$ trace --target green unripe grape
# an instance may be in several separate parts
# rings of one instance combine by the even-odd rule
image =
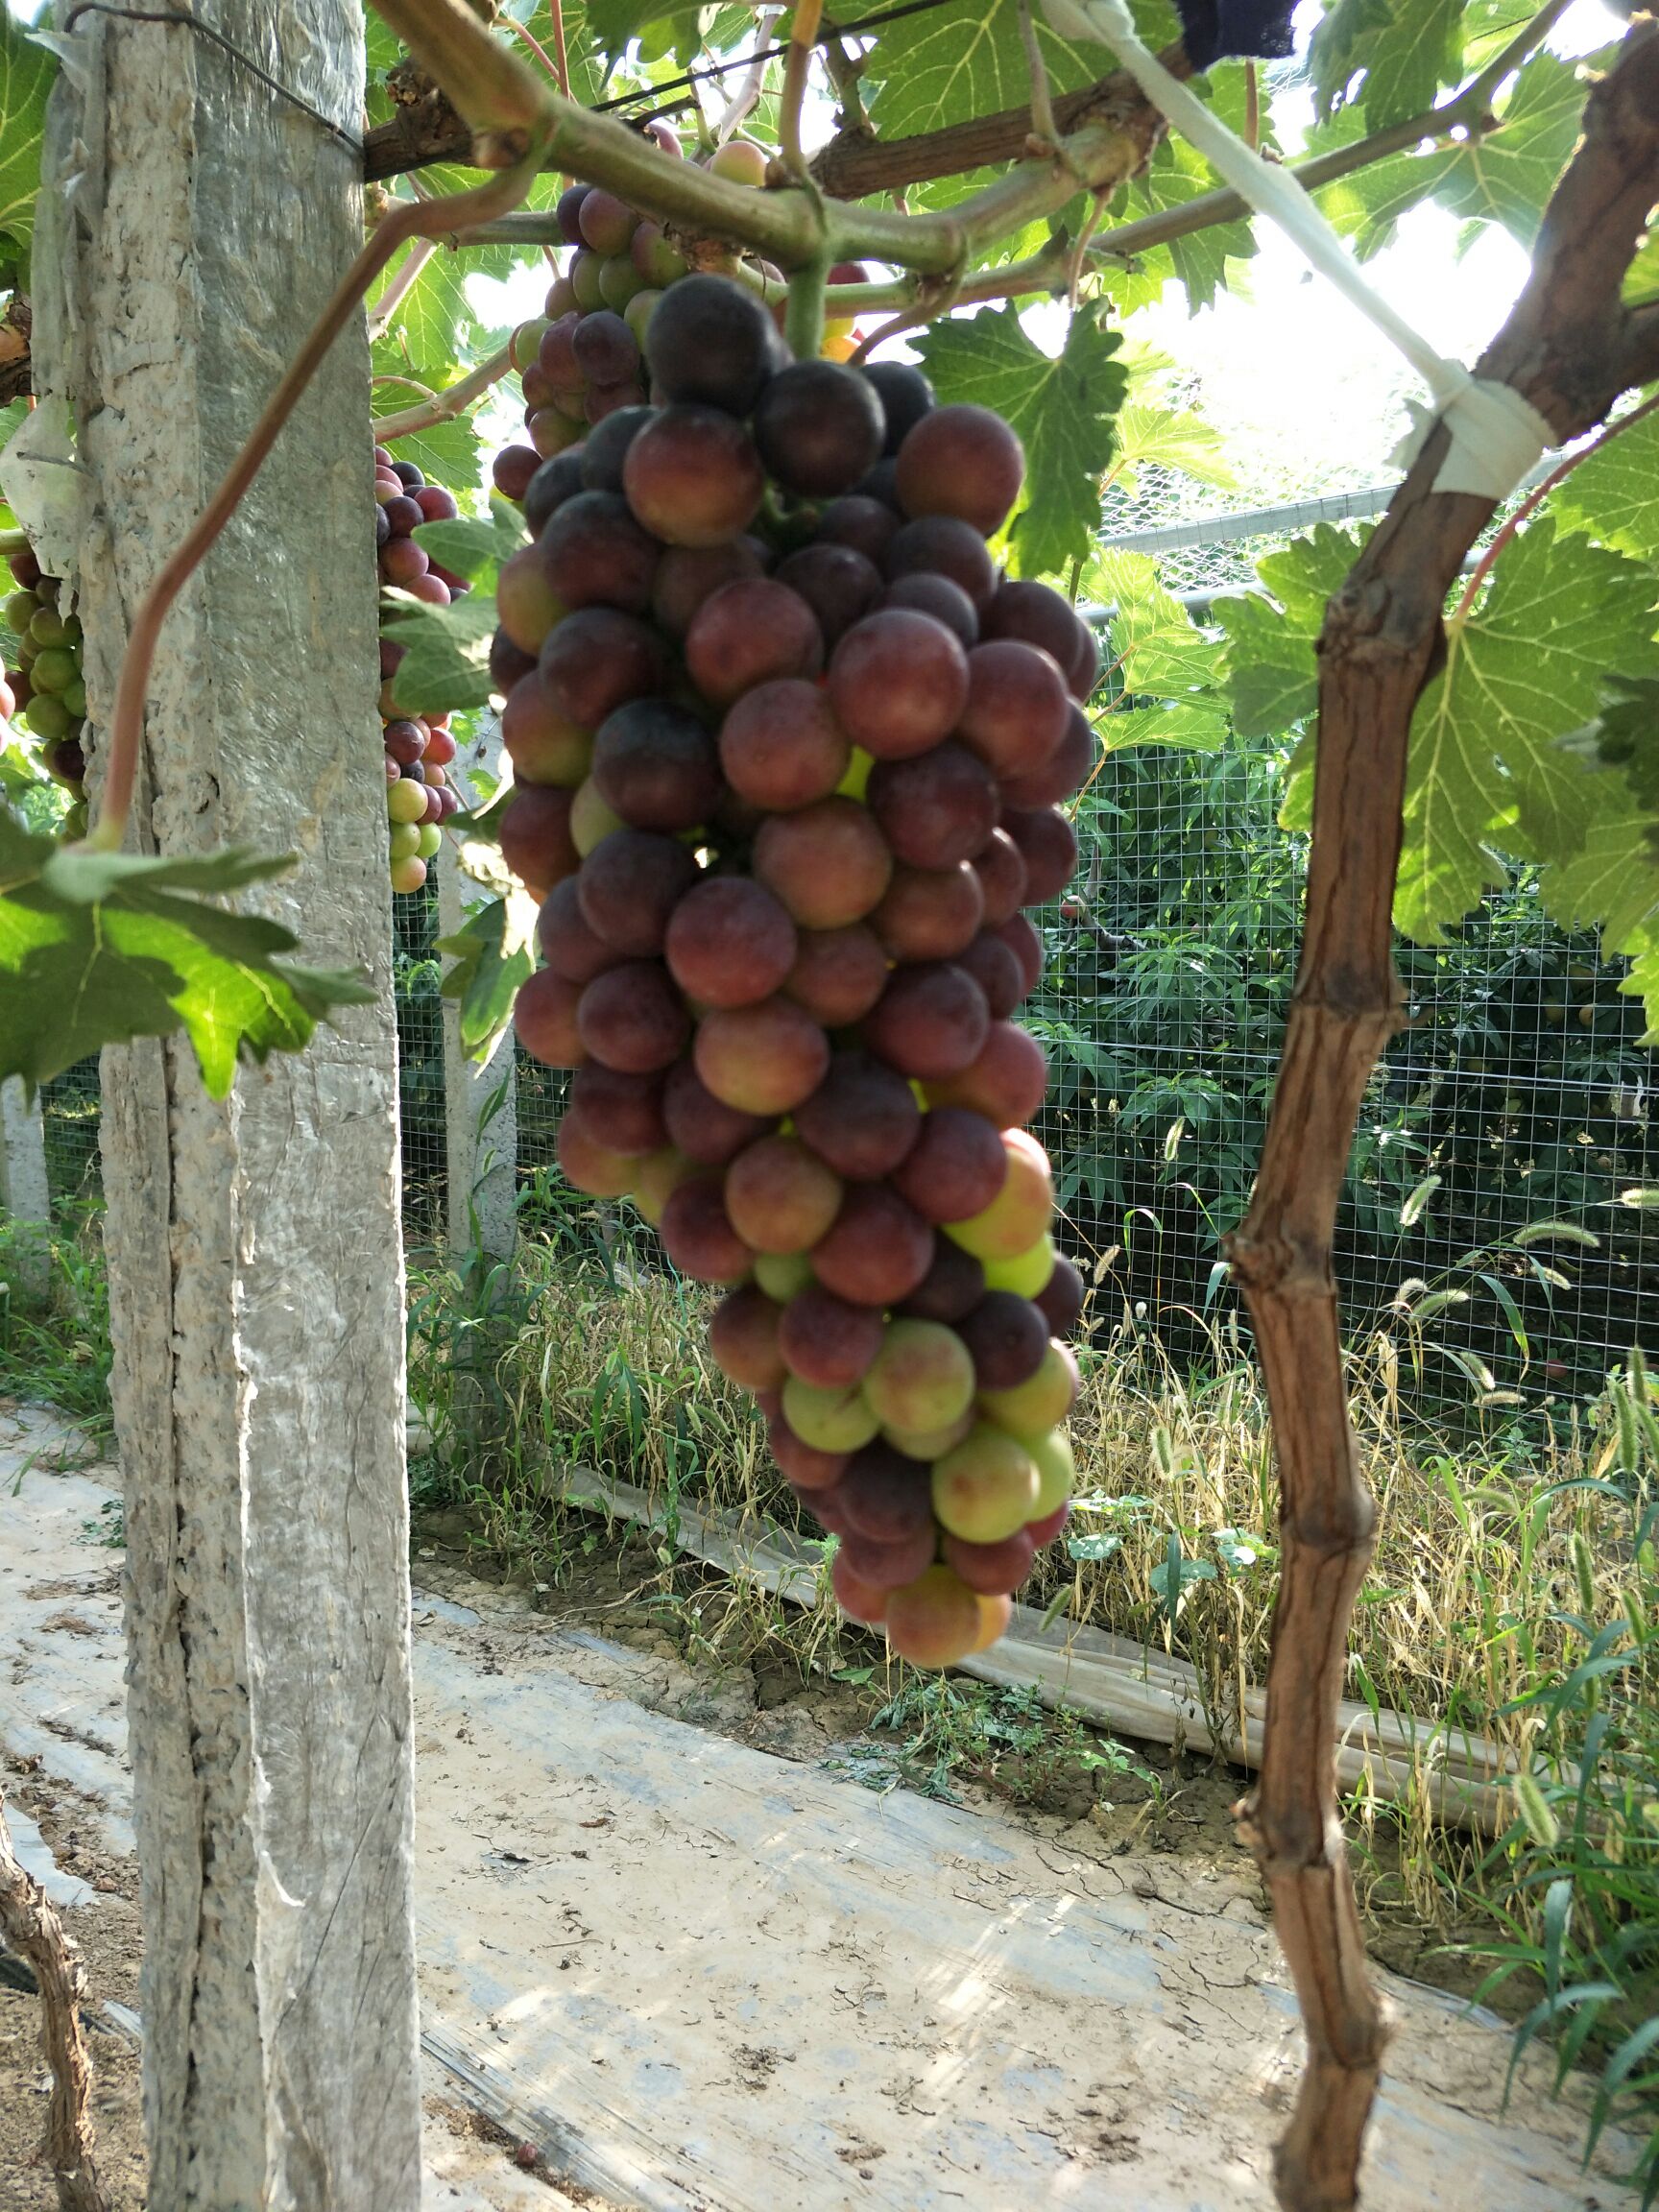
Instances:
[[[421,851],[421,826],[411,823],[394,821],[389,837],[389,856],[393,864],[406,858],[419,855]]]
[[[688,264],[684,254],[667,240],[661,225],[651,222],[641,223],[636,233],[630,249],[630,257],[645,284],[657,288],[663,288],[687,273]]]
[[[29,672],[39,650],[38,646],[24,633],[19,637],[15,656],[17,667],[25,673]]]
[[[66,838],[80,838],[85,835],[88,823],[88,810],[86,801],[83,799],[76,802],[69,807],[62,820],[62,832]]]
[[[387,792],[387,809],[390,820],[396,824],[420,824],[425,812],[427,802],[425,785],[401,778],[397,782],[390,785]]]
[[[814,1281],[810,1262],[805,1254],[778,1255],[757,1254],[754,1269],[756,1280],[768,1296],[781,1305]]]
[[[441,848],[443,840],[441,827],[435,823],[428,822],[420,826],[418,847],[419,856],[428,860],[436,856]]]
[[[635,296],[644,289],[644,281],[628,254],[607,256],[602,262],[599,276],[599,289],[603,303],[618,313],[622,312]]]
[[[659,289],[644,289],[636,292],[623,310],[624,320],[642,348],[651,317],[662,295]]]
[[[36,689],[63,694],[78,678],[75,656],[62,645],[42,646],[36,659],[31,674],[32,683]]]
[[[62,701],[48,692],[35,694],[24,710],[23,718],[28,729],[44,742],[52,742],[68,734],[72,718]]]
[[[86,710],[86,698],[84,683],[81,676],[77,675],[73,682],[64,688],[60,695],[67,709],[73,717],[84,718]]]
[[[32,621],[39,610],[39,605],[32,589],[17,589],[9,594],[0,608],[6,626],[21,639],[28,635]]]
[[[33,615],[29,623],[30,637],[40,648],[60,647],[69,641],[69,628],[67,619],[54,607],[40,607]]]
[[[585,313],[594,311],[605,305],[601,290],[602,257],[589,250],[582,250],[575,254],[566,273],[575,294],[578,305]]]
[[[757,187],[765,182],[769,156],[762,147],[746,139],[734,138],[720,147],[707,164],[712,173],[741,184]]]
[[[84,635],[83,626],[78,616],[70,614],[62,617],[65,632],[64,642],[71,647],[77,647],[82,643]]]

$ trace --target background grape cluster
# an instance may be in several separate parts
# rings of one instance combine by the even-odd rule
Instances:
[[[940,407],[914,368],[790,361],[769,309],[742,285],[702,273],[680,279],[653,306],[642,356],[652,397],[605,409],[582,442],[541,463],[522,491],[532,540],[502,565],[492,660],[517,790],[500,822],[503,855],[541,903],[540,969],[519,993],[515,1022],[526,1050],[575,1072],[558,1156],[579,1189],[635,1198],[683,1272],[728,1288],[711,1329],[714,1356],[761,1400],[780,1468],[839,1544],[832,1573],[840,1602],[919,1664],[944,1664],[996,1638],[1035,1551],[1063,1522],[1073,1471],[1064,1428],[1077,1376],[1065,1343],[1083,1286],[1052,1246],[1049,1164],[1026,1128],[1045,1094],[1045,1054],[1010,1018],[1039,978],[1043,946],[1022,909],[1056,898],[1077,856],[1064,804],[1091,773],[1094,741],[1080,706],[1098,675],[1094,637],[1057,592],[999,577],[987,545],[1020,495],[1023,456],[1007,424],[978,406]]]
[[[38,741],[39,758],[48,775],[72,792],[74,803],[62,826],[67,836],[83,835],[85,828],[85,694],[81,657],[81,625],[74,613],[59,606],[62,589],[59,579],[42,574],[36,553],[26,547],[8,556],[14,588],[0,608],[6,626],[16,637],[15,664],[0,676],[0,722],[17,717]]]
[[[407,649],[383,633],[380,643],[381,712],[387,783],[391,879],[396,892],[420,891],[439,848],[444,821],[462,808],[463,801],[446,777],[457,751],[447,716],[407,713],[397,701],[395,677]],[[463,577],[434,564],[412,534],[422,522],[453,519],[460,511],[451,493],[426,482],[418,465],[394,458],[387,447],[374,447],[378,574],[382,584],[397,587],[427,604],[443,606],[470,588]]]

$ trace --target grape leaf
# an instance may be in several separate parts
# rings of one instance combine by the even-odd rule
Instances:
[[[460,930],[436,942],[435,950],[450,955],[454,964],[444,974],[440,995],[457,1000],[462,1047],[476,1064],[488,1062],[510,1022],[516,992],[535,970],[534,934],[539,907],[526,892],[517,890],[480,904],[469,915]]]
[[[394,678],[396,701],[409,713],[422,713],[477,708],[487,704],[493,688],[487,660],[495,623],[494,596],[477,590],[444,607],[428,606],[400,592],[387,591],[382,594],[383,620],[390,637],[406,650]]]
[[[412,534],[433,563],[474,582],[480,589],[492,590],[501,563],[525,543],[525,528],[520,510],[495,493],[491,494],[489,518],[456,517],[419,525]]]
[[[1547,512],[1564,527],[1582,529],[1605,544],[1640,560],[1659,561],[1659,416],[1650,416],[1613,437],[1574,469],[1550,496]]]
[[[1353,236],[1362,260],[1388,243],[1399,218],[1429,197],[1470,224],[1499,223],[1526,247],[1532,245],[1544,208],[1579,134],[1586,90],[1578,70],[1605,64],[1607,55],[1587,57],[1584,62],[1565,61],[1547,52],[1533,56],[1518,74],[1494,130],[1427,152],[1399,155],[1321,189],[1318,203],[1340,232]],[[1308,153],[1326,152],[1360,134],[1347,109],[1309,135]]]
[[[1659,1043],[1659,816],[1650,803],[1633,792],[1626,778],[1614,768],[1598,772],[1603,790],[1578,850],[1554,860],[1542,871],[1540,888],[1545,909],[1568,929],[1599,926],[1605,949],[1632,959],[1633,967],[1619,988],[1626,994],[1644,997],[1648,1023],[1647,1044]]]
[[[1412,726],[1405,808],[1406,836],[1395,905],[1396,925],[1419,942],[1440,943],[1445,926],[1469,911],[1504,874],[1492,849],[1554,860],[1579,852],[1597,805],[1599,771],[1590,771],[1557,741],[1597,714],[1608,670],[1636,676],[1659,672],[1659,648],[1652,639],[1653,579],[1639,566],[1540,519],[1509,543],[1495,565],[1487,594],[1463,622],[1448,626],[1447,661],[1419,700]]]
[[[1194,412],[1132,402],[1121,407],[1117,418],[1118,459],[1113,479],[1127,491],[1134,491],[1139,468],[1149,464],[1178,471],[1204,483],[1230,490],[1237,485],[1236,473],[1226,459],[1220,433]]]
[[[1470,139],[1441,156],[1425,156],[1430,164],[1445,163],[1434,192],[1435,200],[1456,216],[1503,224],[1523,245],[1531,246],[1552,189],[1579,136],[1587,89],[1582,73],[1610,65],[1616,49],[1566,61],[1546,51],[1533,56],[1518,73],[1496,131]]]
[[[6,12],[0,12],[0,260],[25,260],[32,237],[36,202],[38,195],[46,104],[57,65],[52,55],[29,36],[28,28]]]
[[[620,55],[630,40],[646,28],[660,24],[670,26],[676,38],[690,36],[694,41],[701,9],[695,5],[674,4],[674,0],[589,0],[586,15],[586,29],[601,50],[613,59]]]
[[[1429,108],[1442,87],[1458,83],[1463,67],[1463,0],[1339,0],[1314,32],[1308,58],[1319,114],[1327,116],[1340,105],[1361,105],[1367,131],[1376,131]]]
[[[1326,602],[1344,579],[1367,535],[1322,524],[1259,564],[1258,576],[1270,598],[1252,592],[1217,598],[1213,611],[1228,640],[1227,664],[1235,725],[1242,736],[1270,736],[1284,732],[1314,710],[1317,684],[1315,646],[1323,622]]]
[[[293,859],[228,851],[188,859],[87,853],[53,844],[0,808],[0,1077],[19,1075],[31,1090],[107,1044],[186,1029],[210,1095],[228,1094],[240,1051],[263,1061],[272,1050],[300,1050],[333,1005],[372,1001],[375,994],[356,975],[292,965],[279,957],[297,948],[293,933],[271,919],[232,912],[188,894],[231,892],[286,872]]]
[[[1218,662],[1214,645],[1191,620],[1179,601],[1160,584],[1154,560],[1143,554],[1108,550],[1098,554],[1088,571],[1088,589],[1111,608],[1110,655],[1121,679],[1122,692],[1096,724],[1107,746],[1114,750],[1129,744],[1157,743],[1213,752],[1224,742],[1230,725],[1225,703],[1214,686]]]
[[[1630,678],[1609,673],[1601,711],[1596,722],[1575,735],[1575,749],[1582,757],[1621,770],[1632,795],[1655,817],[1659,819],[1659,682],[1652,678]]]
[[[1227,260],[1247,260],[1257,251],[1251,222],[1247,216],[1211,226],[1172,242],[1147,260],[1152,265],[1166,252],[1174,274],[1187,291],[1190,309],[1210,304],[1225,283]],[[1124,200],[1125,212],[1131,219],[1177,208],[1216,188],[1219,180],[1201,154],[1185,139],[1170,133],[1158,145],[1143,175],[1129,185]],[[1240,134],[1245,127],[1246,78],[1242,63],[1220,63],[1193,84],[1230,128]],[[1264,101],[1259,120],[1262,145],[1275,142]],[[1130,298],[1121,299],[1122,312],[1133,311]]]
[[[1400,218],[1431,195],[1445,171],[1441,154],[1400,154],[1319,187],[1314,195],[1323,213],[1339,234],[1351,240],[1358,258],[1363,263],[1391,243]],[[1361,110],[1357,105],[1343,108],[1307,134],[1302,153],[1309,158],[1347,147],[1367,135]]]
[[[1061,354],[1049,357],[1025,333],[1015,306],[935,322],[915,343],[942,401],[974,402],[995,409],[1010,422],[1025,446],[1026,475],[1022,505],[1012,526],[1012,547],[1021,575],[1051,574],[1087,556],[1099,519],[1099,480],[1116,447],[1115,417],[1127,390],[1126,373],[1115,356],[1121,343],[1118,332],[1101,328],[1099,307],[1088,304],[1073,313]]]
[[[452,490],[458,496],[472,490],[479,482],[481,443],[470,417],[459,417],[396,438],[393,445],[397,458],[415,463],[428,482]],[[409,394],[411,404],[416,402],[416,395]]]
[[[1028,104],[1030,76],[1020,30],[1018,0],[947,0],[947,4],[903,17],[880,28],[865,77],[871,121],[881,137],[900,138]],[[1117,63],[1108,49],[1093,41],[1070,43],[1054,34],[1037,11],[1037,30],[1053,91],[1084,86],[1109,75]],[[1142,34],[1160,43],[1177,35],[1173,11],[1159,5],[1161,23],[1142,24]]]

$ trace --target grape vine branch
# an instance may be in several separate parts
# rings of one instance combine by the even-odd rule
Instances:
[[[1371,1554],[1374,1517],[1348,1412],[1331,1241],[1360,1103],[1377,1058],[1402,1017],[1391,927],[1412,710],[1445,652],[1444,602],[1496,502],[1431,490],[1449,440],[1437,426],[1329,609],[1320,643],[1314,811],[1302,955],[1253,1204],[1229,1249],[1252,1319],[1270,1401],[1280,1475],[1283,1546],[1262,1773],[1240,1815],[1273,1898],[1275,1928],[1294,1976],[1310,2051],[1298,2104],[1275,2161],[1280,2202],[1293,2212],[1342,2212],[1357,2201],[1358,2161],[1387,2033],[1385,2011],[1371,1987],[1341,1834],[1333,1752],[1352,1605]],[[1538,409],[1563,443],[1597,425],[1626,388],[1659,372],[1650,313],[1621,306],[1621,287],[1659,189],[1659,26],[1645,22],[1627,34],[1618,64],[1589,95],[1582,142],[1546,211],[1528,284],[1476,373],[1506,383]]]

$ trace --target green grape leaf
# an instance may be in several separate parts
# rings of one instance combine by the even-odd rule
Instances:
[[[372,366],[376,374],[412,376],[434,391],[455,380],[459,368],[484,356],[502,341],[482,324],[464,288],[472,264],[451,250],[441,245],[423,262],[411,287],[394,303],[388,327],[372,345]],[[404,262],[395,261],[370,303],[371,328],[374,327],[375,310],[388,290],[401,279]],[[407,403],[395,383],[384,387],[392,408]],[[409,252],[420,252],[419,241]]]
[[[1546,512],[1563,527],[1581,529],[1603,543],[1642,561],[1659,561],[1659,415],[1651,415],[1609,439],[1576,467],[1551,494]]]
[[[462,1047],[476,1064],[488,1062],[510,1022],[517,991],[535,970],[534,933],[539,908],[526,892],[518,890],[488,901],[473,909],[460,930],[436,942],[435,950],[450,956],[454,964],[444,974],[440,995],[457,1000]]]
[[[695,41],[701,9],[694,5],[674,5],[671,0],[589,0],[586,12],[586,29],[598,47],[613,59],[620,55],[630,40],[648,28],[662,25],[669,28],[676,42],[688,36]]]
[[[1596,779],[1602,787],[1593,817],[1577,850],[1548,864],[1541,873],[1540,889],[1545,909],[1566,929],[1599,926],[1605,950],[1628,956],[1634,966],[1619,987],[1623,993],[1644,998],[1648,1024],[1647,1044],[1659,1043],[1659,809],[1632,790],[1629,781],[1616,769],[1603,768]]]
[[[1325,116],[1341,104],[1362,105],[1367,131],[1376,131],[1430,108],[1441,88],[1457,83],[1462,73],[1464,0],[1339,0],[1315,30],[1309,55],[1318,111]],[[1362,79],[1356,95],[1349,95],[1357,75]]]
[[[190,894],[226,894],[286,872],[293,859],[228,851],[190,859],[95,854],[57,846],[0,809],[0,1077],[19,1075],[30,1090],[107,1044],[186,1030],[210,1095],[226,1095],[243,1051],[262,1062],[272,1050],[300,1050],[333,1005],[373,1001],[373,992],[356,975],[300,967],[279,957],[297,948],[293,933],[271,919],[229,911]]]
[[[1119,697],[1096,721],[1108,750],[1131,744],[1155,743],[1214,752],[1224,742],[1230,724],[1225,703],[1214,687],[1217,659],[1214,645],[1191,620],[1179,601],[1160,584],[1154,560],[1141,553],[1106,550],[1097,555],[1087,574],[1089,592],[1113,609],[1109,652],[1121,683]]]
[[[47,99],[57,67],[54,56],[31,36],[27,28],[7,12],[0,11],[0,260],[25,260],[32,237],[39,181]]]
[[[482,445],[470,417],[454,418],[396,439],[393,446],[397,458],[415,463],[428,483],[439,484],[462,496],[479,484]]]
[[[500,565],[525,543],[525,527],[520,510],[496,493],[492,493],[488,518],[461,517],[418,525],[412,535],[434,564],[470,580],[479,589],[492,591]]]
[[[879,29],[865,79],[871,121],[880,137],[895,138],[934,130],[991,113],[1028,105],[1031,80],[1020,30],[1018,0],[947,0],[944,5],[908,15]],[[1053,91],[1084,86],[1109,75],[1117,64],[1109,49],[1093,41],[1070,43],[1053,34],[1037,10],[1037,30]],[[1175,36],[1173,11],[1161,7],[1164,38]]]
[[[1632,795],[1655,816],[1659,818],[1659,680],[1608,674],[1599,718],[1575,736],[1575,750],[1583,757],[1595,757],[1601,765],[1620,769]]]
[[[1606,63],[1607,55],[1587,57],[1584,62],[1565,61],[1547,52],[1532,56],[1518,74],[1495,129],[1457,143],[1392,157],[1320,189],[1318,203],[1339,231],[1353,238],[1362,260],[1387,244],[1400,218],[1429,197],[1472,226],[1497,222],[1527,248],[1533,243],[1544,208],[1579,134],[1587,87],[1578,71]],[[1331,150],[1362,135],[1349,109],[1310,132],[1306,151],[1312,154]]]
[[[1240,217],[1228,222],[1211,225],[1146,256],[1149,282],[1162,282],[1155,273],[1163,255],[1167,252],[1169,267],[1186,289],[1190,309],[1210,304],[1225,284],[1228,260],[1248,260],[1257,251],[1250,218]],[[1125,215],[1133,219],[1180,207],[1216,188],[1219,180],[1202,156],[1186,140],[1170,133],[1157,147],[1144,174],[1129,185],[1124,200]],[[1241,64],[1230,62],[1219,64],[1192,86],[1209,100],[1219,118],[1238,133],[1245,125],[1245,74]],[[1139,302],[1132,295],[1135,288],[1113,285],[1123,313]],[[1263,145],[1273,144],[1271,126],[1263,104],[1260,124]]]
[[[1368,531],[1356,533],[1322,524],[1259,564],[1258,576],[1270,598],[1253,592],[1219,597],[1213,611],[1228,640],[1227,664],[1235,725],[1242,736],[1270,736],[1284,732],[1314,710],[1317,685],[1315,644],[1323,624],[1326,603],[1350,570]]]
[[[407,649],[394,678],[396,701],[409,713],[436,713],[482,707],[488,703],[493,687],[488,666],[490,643],[495,627],[494,595],[474,590],[444,607],[428,606],[398,591],[383,592],[383,621],[390,638]]]
[[[1090,304],[1073,313],[1061,354],[1049,357],[1029,338],[1013,305],[934,323],[915,342],[942,401],[977,403],[994,409],[1010,422],[1024,445],[1026,469],[1023,501],[1012,525],[1011,546],[1021,575],[1051,574],[1087,556],[1099,519],[1099,479],[1116,451],[1115,417],[1127,390],[1126,373],[1115,356],[1121,343],[1118,332],[1102,328],[1098,306]]]
[[[1659,647],[1653,642],[1653,578],[1639,566],[1540,519],[1511,541],[1497,561],[1486,595],[1462,623],[1449,627],[1446,663],[1420,697],[1413,720],[1405,805],[1406,835],[1395,904],[1396,926],[1419,942],[1433,943],[1504,877],[1493,848],[1552,861],[1579,851],[1596,806],[1599,780],[1558,741],[1599,712],[1607,671],[1640,676],[1659,671]]]
[[[1120,408],[1117,420],[1118,460],[1114,480],[1132,493],[1139,469],[1149,464],[1181,472],[1206,484],[1225,489],[1236,488],[1237,474],[1226,458],[1221,434],[1195,413],[1132,401]]]

